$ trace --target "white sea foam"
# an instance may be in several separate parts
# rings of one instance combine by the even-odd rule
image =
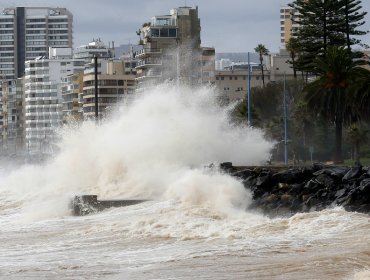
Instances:
[[[227,211],[231,209],[244,209],[248,200],[248,196],[241,183],[224,174],[211,172],[203,169],[204,165],[215,162],[230,161],[237,165],[246,165],[259,164],[268,159],[272,144],[265,140],[261,131],[251,128],[232,125],[229,121],[228,108],[222,108],[217,105],[214,89],[204,88],[190,90],[185,88],[178,90],[171,85],[164,84],[140,96],[129,106],[122,106],[107,120],[98,126],[88,121],[78,128],[67,128],[62,131],[61,152],[51,161],[43,166],[26,166],[14,172],[2,182],[2,187],[14,194],[13,198],[23,201],[23,211],[34,218],[44,218],[67,214],[67,202],[74,194],[96,194],[101,198],[129,198],[174,199],[190,204],[209,204],[216,209]]]

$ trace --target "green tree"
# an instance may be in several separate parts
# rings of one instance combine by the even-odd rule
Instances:
[[[347,133],[347,138],[349,142],[353,145],[354,150],[355,162],[360,165],[360,146],[368,142],[369,138],[368,139],[368,134],[369,130],[367,125],[363,123],[354,123],[348,128]]]
[[[365,24],[364,17],[366,16],[367,12],[362,11],[361,1],[357,0],[340,0],[339,2],[341,3],[340,18],[342,18],[343,23],[341,26],[341,31],[345,34],[347,47],[350,51],[352,45],[359,44],[360,40],[350,36],[354,36],[364,35],[369,32],[358,30],[358,28]]]
[[[256,48],[255,49],[255,53],[256,51],[259,55],[260,65],[262,77],[263,87],[265,86],[264,74],[263,61],[263,57],[264,55],[268,55],[269,51],[263,44],[258,44]]]
[[[359,66],[360,61],[353,60],[351,55],[345,47],[329,47],[325,57],[320,57],[315,60],[315,67],[319,77],[314,81],[305,87],[306,96],[306,101],[309,107],[318,114],[324,117],[326,120],[331,121],[335,124],[335,152],[334,159],[337,163],[342,161],[342,137],[343,123],[351,118],[358,111],[352,101],[353,95],[349,89],[349,87],[356,84],[356,78],[365,70]]]
[[[290,62],[292,64],[292,68],[294,73],[294,78],[297,78],[297,70],[296,59],[298,55],[300,49],[299,48],[299,42],[297,38],[293,37],[291,37],[287,43],[286,46],[286,48],[290,55],[291,59],[292,60],[287,62]]]
[[[305,72],[317,73],[315,68],[314,59],[318,56],[325,56],[328,48],[331,46],[347,46],[349,52],[351,45],[360,43],[359,39],[352,37],[368,33],[357,29],[364,24],[363,19],[367,12],[360,12],[361,8],[359,0],[296,0],[289,5],[297,12],[293,18],[295,22],[299,24],[298,30],[293,30],[293,35],[297,38],[301,51],[297,64]]]
[[[365,120],[369,120],[370,118],[370,109],[369,111],[370,105],[370,71],[365,68],[362,68],[362,71],[357,71],[359,72],[356,78],[356,83],[352,88],[354,95],[353,99],[351,100],[353,105],[356,109],[356,115],[361,119]]]

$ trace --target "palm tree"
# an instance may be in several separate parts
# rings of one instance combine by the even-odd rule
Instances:
[[[294,37],[291,37],[287,43],[286,45],[286,49],[289,53],[291,58],[291,61],[287,61],[292,64],[292,68],[294,73],[294,77],[296,80],[297,76],[297,71],[296,58],[298,54],[299,50],[298,39]]]
[[[262,77],[263,87],[265,86],[264,76],[263,61],[263,57],[264,55],[268,55],[269,51],[263,44],[258,44],[256,48],[254,49],[259,55],[260,64]]]
[[[369,140],[368,135],[369,130],[366,124],[362,123],[354,123],[348,128],[347,133],[347,138],[349,142],[353,145],[355,158],[355,162],[356,164],[360,164],[360,146],[364,144]]]
[[[359,66],[362,62],[352,59],[352,55],[345,47],[328,47],[326,56],[318,58],[313,62],[319,77],[314,81],[306,86],[304,90],[306,94],[305,98],[308,105],[312,110],[322,116],[327,120],[335,123],[335,147],[334,162],[342,162],[342,133],[343,123],[349,120],[352,116],[358,112],[355,104],[350,101],[354,95],[350,88],[355,85],[357,77],[365,70]]]
[[[356,81],[356,85],[355,85],[353,90],[354,90],[355,95],[352,101],[354,104],[358,104],[357,108],[363,119],[370,119],[370,109],[369,111],[370,103],[370,71],[365,68],[358,75]]]

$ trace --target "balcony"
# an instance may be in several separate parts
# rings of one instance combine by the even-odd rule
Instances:
[[[141,68],[144,68],[148,66],[161,66],[162,64],[162,63],[161,59],[157,58],[159,59],[147,59],[141,60],[137,62],[137,67],[136,65],[135,69]]]
[[[162,73],[159,71],[146,71],[148,72],[141,73],[137,75],[136,80],[140,80],[138,81],[145,79],[149,79],[160,78],[162,77]]]
[[[138,58],[140,58],[148,55],[161,54],[162,52],[162,50],[161,49],[153,48],[145,48],[143,49],[142,49],[137,52],[136,53],[135,57]]]

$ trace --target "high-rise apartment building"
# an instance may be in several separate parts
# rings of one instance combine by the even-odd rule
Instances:
[[[63,8],[35,7],[18,7],[14,8],[5,8],[0,15],[0,79],[12,79],[23,76],[25,71],[25,61],[34,59],[38,57],[48,56],[48,47],[57,47],[61,48],[65,47],[72,48],[72,28],[73,16],[67,9]]]
[[[55,130],[60,127],[62,120],[62,94],[61,90],[62,84],[62,78],[69,74],[84,71],[84,61],[72,58],[72,48],[50,48],[48,58],[39,58],[27,61],[25,65],[25,134],[27,143],[32,151],[50,148],[55,138]]]
[[[297,11],[296,11],[292,8],[288,6],[285,6],[280,8],[280,37],[281,49],[285,49],[286,47],[287,42],[289,41],[292,36],[293,31],[299,27],[299,24],[296,22],[297,18]]]
[[[137,32],[140,37],[140,42],[143,46],[142,50],[136,53],[136,58],[138,58],[138,63],[136,67],[139,87],[145,86],[146,83],[159,82],[166,80],[177,80],[181,83],[190,85],[198,83],[201,75],[200,70],[200,59],[201,55],[200,45],[201,41],[200,36],[200,20],[198,16],[198,8],[184,7],[181,7],[170,10],[170,15],[154,16],[150,22],[144,23],[142,28]]]

